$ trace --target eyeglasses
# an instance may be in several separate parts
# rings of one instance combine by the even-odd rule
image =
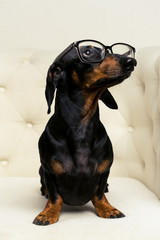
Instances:
[[[62,57],[64,57],[74,46],[76,50],[79,58],[81,62],[86,63],[97,63],[102,62],[107,54],[115,54],[122,55],[128,57],[135,58],[135,48],[125,43],[116,43],[110,46],[106,46],[100,42],[95,40],[82,40],[80,41],[74,42],[70,45],[56,58],[54,62],[58,62]]]

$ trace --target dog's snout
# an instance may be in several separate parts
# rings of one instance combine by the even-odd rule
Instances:
[[[123,69],[129,71],[133,71],[135,66],[137,65],[137,63],[135,59],[133,58],[121,58],[120,63]]]

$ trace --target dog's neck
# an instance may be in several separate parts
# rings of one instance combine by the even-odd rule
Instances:
[[[94,90],[96,91],[85,90],[84,93],[84,103],[82,115],[83,116],[82,123],[87,124],[92,118],[98,109],[98,101],[102,93],[100,92],[102,91]]]
[[[69,145],[71,146],[75,161],[76,165],[80,164],[85,165],[88,160],[88,156],[90,153],[90,149],[92,149],[94,142],[94,137],[96,132],[99,125],[99,115],[98,98],[99,94],[95,93],[93,94],[82,91],[77,91],[79,92],[74,91],[71,95],[62,90],[62,92],[58,90],[56,97],[56,103],[55,112],[66,125],[66,130],[69,137]]]
[[[61,91],[57,91],[56,102],[55,109],[56,113],[61,115],[61,116],[68,124],[73,126],[88,125],[93,121],[99,121],[99,115],[98,100],[101,94],[102,93],[98,91],[80,90],[75,90],[71,92]]]

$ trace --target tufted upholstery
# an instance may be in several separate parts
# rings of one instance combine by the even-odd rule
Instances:
[[[160,197],[160,103],[160,47],[146,48],[140,50],[137,55],[138,65],[136,70],[130,78],[120,85],[113,87],[111,90],[119,106],[119,111],[110,110],[100,103],[101,109],[101,118],[106,127],[113,144],[115,156],[115,161],[111,171],[111,176],[120,176],[131,177],[139,180],[146,184],[150,189]],[[46,102],[44,95],[46,71],[58,53],[54,51],[18,49],[0,49],[0,56],[0,133],[1,131],[0,140],[0,176],[37,176],[39,165],[39,158],[37,144],[39,137],[43,130],[48,119]]]
[[[1,148],[0,153],[0,176],[33,176],[37,175],[39,163],[39,159],[37,147],[37,142],[40,135],[43,130],[48,117],[45,110],[47,109],[44,96],[45,78],[48,66],[56,56],[54,52],[27,50],[17,50],[19,49],[12,50],[8,49],[8,50],[1,49],[0,54],[0,116],[1,114],[0,123],[0,144]]]

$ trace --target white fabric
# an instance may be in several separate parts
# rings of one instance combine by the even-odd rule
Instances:
[[[39,226],[32,224],[34,217],[41,212],[45,205],[47,200],[42,196],[40,195],[39,186],[40,188],[39,178],[1,178],[0,181],[1,196],[0,201],[0,211],[1,215],[0,220],[0,239],[5,240],[33,240],[37,239],[42,240],[58,239],[63,240],[69,240],[73,239],[78,240],[117,240],[121,239],[132,240],[160,240],[160,231],[159,227],[160,219],[160,203],[157,197],[141,183],[136,180],[128,178],[110,178],[109,183],[110,192],[106,194],[109,202],[123,212],[126,216],[125,218],[117,219],[103,219],[97,216],[94,208],[91,202],[86,205],[79,207],[72,207],[64,205],[61,212],[60,217],[58,222],[49,226]]]

